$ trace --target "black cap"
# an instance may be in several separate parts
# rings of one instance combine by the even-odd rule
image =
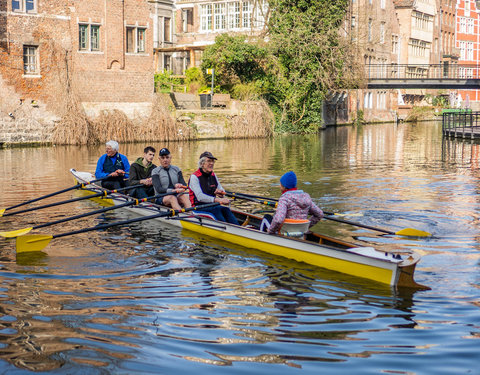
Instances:
[[[169,155],[170,153],[170,151],[166,148],[162,148],[159,153],[160,156]]]
[[[207,151],[206,151],[201,154],[199,159],[203,158],[204,157],[208,157],[206,158],[217,160],[217,158],[215,158],[211,152]]]

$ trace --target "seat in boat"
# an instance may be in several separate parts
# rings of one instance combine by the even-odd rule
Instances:
[[[284,221],[280,229],[280,234],[291,237],[299,238],[303,238],[304,234],[308,231],[310,225],[310,221],[307,219],[288,219],[287,217]]]
[[[214,220],[216,220],[215,216],[212,213],[200,211],[192,211],[192,214],[195,216],[202,218],[208,218]]]

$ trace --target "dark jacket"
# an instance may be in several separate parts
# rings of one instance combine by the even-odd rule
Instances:
[[[130,186],[136,185],[140,184],[140,180],[148,178],[152,176],[152,171],[156,168],[156,164],[150,163],[144,168],[143,161],[143,157],[139,157],[130,167],[129,178],[129,182]]]

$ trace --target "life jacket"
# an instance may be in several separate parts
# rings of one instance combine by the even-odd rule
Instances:
[[[113,163],[110,157],[106,156],[103,166],[103,169],[105,173],[109,174],[114,172],[119,169],[124,170],[125,170],[125,167],[118,152],[115,155],[115,163]]]
[[[208,173],[203,172],[200,168],[192,174],[197,176],[201,189],[204,194],[214,197],[218,184],[217,180],[215,176],[214,172]],[[196,206],[200,203],[191,188],[189,191],[189,196],[192,206]]]

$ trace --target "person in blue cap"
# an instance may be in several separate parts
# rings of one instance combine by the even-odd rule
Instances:
[[[280,177],[280,187],[282,194],[279,199],[275,215],[271,219],[266,214],[262,224],[262,230],[266,229],[268,233],[273,234],[279,231],[285,219],[294,219],[301,220],[310,219],[310,227],[316,224],[323,216],[323,211],[317,206],[313,202],[309,194],[301,190],[297,190],[297,179],[296,175],[293,171],[289,171]],[[312,215],[309,219],[308,215]]]

